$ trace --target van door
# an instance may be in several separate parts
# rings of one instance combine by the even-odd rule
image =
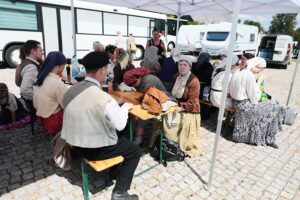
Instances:
[[[273,61],[284,61],[287,55],[288,47],[288,39],[286,38],[282,38],[284,37],[277,36],[276,42],[275,45],[273,57]]]

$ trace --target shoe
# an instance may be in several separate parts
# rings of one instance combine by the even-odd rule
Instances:
[[[137,200],[139,199],[138,195],[134,194],[131,195],[126,192],[119,192],[115,191],[115,192],[113,191],[112,193],[111,200]]]
[[[280,147],[276,144],[274,143],[273,143],[269,144],[266,145],[277,149]]]

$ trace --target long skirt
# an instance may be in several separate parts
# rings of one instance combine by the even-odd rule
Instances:
[[[233,105],[235,109],[235,124],[233,132],[233,140],[237,142],[253,144],[258,145],[262,145],[271,144],[275,143],[275,135],[277,134],[280,124],[280,107],[278,102],[272,100],[263,102],[259,102],[258,104],[252,104],[249,99],[240,101],[233,100]]]
[[[201,119],[200,114],[192,113],[188,113],[182,112],[184,113],[177,113],[176,117],[175,118],[173,114],[169,114],[164,121],[164,133],[166,138],[173,141],[178,143],[182,151],[189,155],[189,156],[193,157],[201,155],[202,152],[201,147],[200,127],[200,123]]]
[[[60,110],[60,111],[54,114],[53,114],[47,118],[38,117],[39,120],[42,126],[46,128],[49,134],[57,134],[60,130],[61,132],[63,121],[63,110]]]

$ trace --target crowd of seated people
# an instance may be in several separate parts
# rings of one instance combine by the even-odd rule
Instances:
[[[170,57],[165,58],[166,52],[165,47],[161,40],[157,39],[156,30],[154,30],[152,39],[148,41],[144,59],[139,66],[135,66],[130,61],[128,52],[111,44],[105,47],[99,42],[94,44],[94,51],[87,54],[81,61],[86,70],[86,76],[84,80],[71,86],[65,85],[61,80],[62,73],[65,67],[66,57],[60,52],[56,51],[50,52],[43,62],[43,51],[38,41],[29,40],[22,47],[22,62],[16,71],[16,82],[20,87],[22,97],[25,101],[29,111],[38,117],[40,124],[45,127],[48,133],[53,134],[61,133],[61,137],[69,144],[73,146],[73,150],[78,156],[91,160],[105,159],[120,155],[125,159],[112,194],[112,199],[138,199],[138,195],[131,195],[127,193],[130,187],[134,172],[138,164],[141,154],[141,149],[137,146],[142,143],[144,131],[148,124],[139,120],[137,124],[134,143],[130,143],[127,139],[117,134],[125,128],[128,120],[128,110],[132,108],[132,104],[126,103],[121,105],[106,92],[102,91],[102,86],[110,78],[114,84],[123,84],[137,91],[142,93],[149,87],[154,87],[163,92],[172,99],[177,101],[178,108],[175,112],[180,113],[181,126],[174,136],[166,134],[167,138],[178,143],[182,151],[191,156],[201,156],[201,134],[200,130],[201,118],[201,108],[199,102],[205,92],[204,88],[209,86],[210,102],[216,107],[220,106],[225,67],[228,60],[225,54],[215,66],[211,65],[209,53],[200,53],[197,62],[194,66],[190,56],[180,55],[180,50],[172,49]],[[232,137],[234,141],[258,145],[266,145],[276,148],[275,137],[280,127],[280,106],[264,91],[265,78],[262,72],[266,66],[265,59],[244,54],[239,61],[237,56],[232,57],[227,106],[235,109],[235,123]],[[0,126],[5,123],[15,127],[18,120],[25,118],[28,114],[12,93],[9,92],[5,84],[0,83],[0,101],[1,105]],[[158,135],[161,123],[157,121],[150,121],[154,138]],[[153,148],[153,142],[149,146]],[[3,117],[4,112],[8,113]]]

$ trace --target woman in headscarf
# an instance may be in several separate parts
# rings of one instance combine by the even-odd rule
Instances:
[[[63,112],[62,103],[63,97],[68,87],[61,80],[60,75],[63,71],[65,66],[66,61],[66,57],[61,52],[53,51],[48,54],[37,76],[36,87],[34,87],[33,104],[37,111],[36,115],[37,115],[42,125],[47,129],[48,133],[52,134],[56,134],[60,131],[62,127],[63,117]]]
[[[138,92],[144,92],[145,89],[151,86],[155,87],[161,91],[165,93],[169,96],[169,94],[164,86],[158,77],[154,76],[148,68],[144,67],[139,67],[125,72],[124,77],[124,83],[129,86],[135,87]]]
[[[230,94],[233,99],[233,106],[235,110],[235,124],[233,132],[233,141],[239,142],[265,146],[266,145],[276,148],[279,146],[275,144],[275,137],[278,131],[281,127],[281,121],[280,123],[281,113],[281,109],[277,101],[269,100],[271,101],[258,102],[261,96],[261,92],[256,82],[256,78],[252,72],[246,68],[242,68],[235,71],[231,79],[230,88]],[[257,73],[259,73],[264,69],[265,65],[256,65],[251,69]]]
[[[210,62],[210,58],[211,58],[209,54],[205,52],[203,52],[199,55],[196,66],[192,68],[192,73],[196,75],[196,76],[200,82],[201,87],[200,91],[199,98],[204,101],[209,101],[209,94],[211,83],[211,78],[213,70],[213,66]],[[202,120],[206,120],[210,118],[211,108],[206,105],[202,104],[201,105],[201,118]]]
[[[271,96],[266,93],[265,90],[265,76],[262,72],[262,70],[257,70],[260,68],[264,68],[266,67],[266,63],[265,59],[264,59],[260,57],[254,57],[256,58],[249,59],[248,62],[246,69],[251,71],[255,76],[257,84],[261,92],[261,95],[259,101],[266,101],[272,98],[271,97]]]
[[[198,78],[200,82],[201,86],[201,88],[203,88],[207,85],[210,85],[211,83],[211,78],[213,70],[213,67],[210,61],[211,56],[207,53],[205,52],[201,52],[198,58],[196,67],[192,69],[192,73],[195,74]]]
[[[124,77],[124,83],[129,86],[135,87],[138,92],[142,92],[143,93],[145,89],[152,86],[163,92],[167,95],[170,96],[170,95],[167,91],[162,83],[159,78],[151,74],[149,69],[144,67],[139,67],[125,72]],[[144,121],[140,120],[137,120],[136,135],[134,142],[136,145],[140,145],[143,141],[144,130],[145,130],[148,125],[152,128],[146,130],[151,130],[151,133],[145,135],[151,135],[151,138],[149,144],[149,148],[153,148],[154,143],[155,139],[159,134],[160,128],[160,123],[159,121],[155,119],[151,119],[151,120]]]
[[[216,107],[219,107],[220,105],[222,92],[223,84],[223,80],[225,75],[225,71],[227,59],[227,57],[226,57],[217,65],[213,72],[212,77],[210,96],[210,100],[212,104]],[[238,64],[238,57],[235,55],[233,55],[231,65],[231,72],[229,78],[229,83],[231,78],[231,77],[235,70],[239,67]],[[228,96],[226,100],[226,102],[225,106],[228,107],[232,107],[232,101],[230,97]]]
[[[135,68],[133,64],[129,62],[129,56],[126,50],[125,50],[121,48],[116,48],[114,54],[114,56],[116,64],[114,68],[113,69],[114,75],[113,80],[113,84],[121,84],[123,81],[123,77],[126,71],[130,70]]]
[[[191,72],[192,62],[189,56],[181,55],[179,59],[178,67],[179,73],[176,75],[174,85],[172,91],[172,95],[177,98],[180,109],[182,116],[181,123],[180,121],[181,127],[175,137],[172,137],[174,141],[179,143],[181,150],[188,154],[190,156],[198,156],[201,154],[200,143],[200,111],[199,98],[200,84],[198,78]]]
[[[162,82],[168,91],[171,92],[172,88],[173,80],[174,75],[178,73],[178,60],[180,55],[180,51],[178,49],[174,48],[173,47],[170,54],[171,56],[165,59],[163,64],[161,68],[160,76],[159,77]]]
[[[161,68],[160,63],[158,61],[159,58],[157,54],[158,48],[155,46],[150,46],[150,47],[146,49],[144,58],[140,64],[142,67],[146,67],[146,68],[150,69],[151,73],[157,76],[160,74]]]

